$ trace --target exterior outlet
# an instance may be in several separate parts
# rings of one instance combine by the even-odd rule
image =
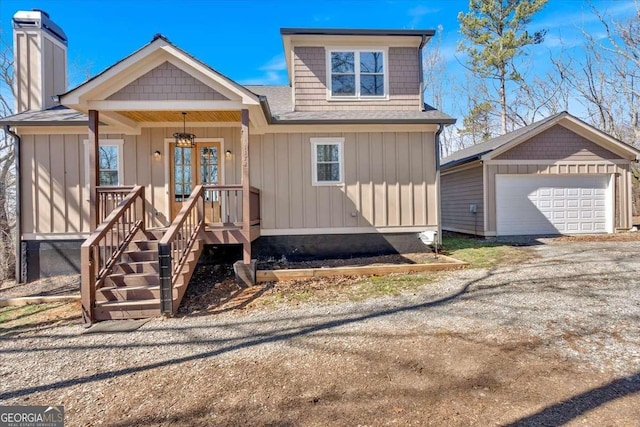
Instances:
[[[31,110],[36,111],[49,108],[55,105],[53,97],[67,91],[67,37],[60,27],[51,21],[47,13],[43,11],[35,10],[33,11],[18,11],[13,17],[13,21],[15,85],[15,113]]]

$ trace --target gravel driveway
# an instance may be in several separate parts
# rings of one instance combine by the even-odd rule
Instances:
[[[541,244],[523,248],[538,255],[522,265],[451,272],[414,294],[350,303],[286,307],[216,315],[150,321],[135,332],[84,334],[80,326],[57,327],[28,333],[5,332],[0,343],[0,404],[64,404],[68,425],[485,425],[489,424],[556,425],[571,421],[602,425],[640,425],[640,242],[562,242],[542,239]]]

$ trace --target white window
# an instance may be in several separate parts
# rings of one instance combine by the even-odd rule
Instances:
[[[327,60],[328,68],[328,90],[330,99],[354,99],[385,98],[388,92],[387,65],[387,55],[385,50],[335,50],[328,50]]]
[[[312,152],[312,179],[313,185],[329,185],[342,184],[344,181],[343,138],[311,138]]]
[[[98,180],[98,186],[118,186],[123,184],[123,140],[110,140],[100,140],[99,143]],[[89,141],[85,140],[86,182],[88,187],[89,175]]]

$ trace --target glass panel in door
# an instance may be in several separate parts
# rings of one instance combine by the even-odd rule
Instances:
[[[172,219],[176,217],[183,204],[189,197],[192,191],[194,185],[193,174],[192,149],[174,146],[172,146],[172,156],[171,163],[173,166],[172,175],[172,210],[171,215]]]
[[[202,184],[220,184],[220,147],[219,143],[198,143],[196,148],[198,160],[198,181]],[[219,190],[207,190],[204,195],[205,222],[210,223],[217,223],[221,222],[221,200],[223,196]]]
[[[172,146],[172,156],[171,163],[172,167],[171,176],[172,182],[171,186],[172,196],[172,219],[176,217],[183,205],[190,196],[194,188],[200,184],[220,184],[221,173],[220,166],[220,142],[200,142],[193,148],[185,148]],[[211,223],[219,223],[221,216],[221,200],[224,195],[218,190],[207,190],[204,195],[205,207],[205,221]]]

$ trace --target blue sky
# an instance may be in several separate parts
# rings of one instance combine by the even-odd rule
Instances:
[[[397,28],[404,29],[442,28],[441,52],[446,59],[449,73],[462,73],[456,48],[459,39],[457,13],[468,9],[468,1],[448,0],[403,1],[399,0],[325,0],[321,1],[231,0],[155,0],[0,0],[0,42],[11,45],[11,17],[18,10],[42,9],[49,13],[53,21],[63,28],[69,38],[70,86],[75,86],[89,75],[94,75],[150,41],[155,33],[161,33],[175,44],[236,81],[247,84],[284,84],[287,80],[279,27]],[[587,2],[578,0],[550,0],[549,4],[532,20],[531,31],[546,27],[549,31],[543,46],[538,46],[532,54],[538,66],[560,49],[560,44],[570,47],[575,55],[580,55],[581,29],[595,33],[602,32],[589,9]],[[633,0],[593,0],[593,5],[621,20],[635,11]]]

